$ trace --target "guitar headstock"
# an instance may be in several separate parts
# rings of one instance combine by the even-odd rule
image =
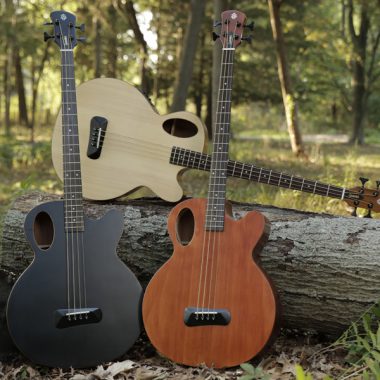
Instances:
[[[242,40],[246,40],[250,42],[252,36],[243,36],[244,32],[244,28],[248,28],[253,31],[253,23],[246,25],[246,15],[239,11],[233,10],[230,10],[222,12],[221,17],[221,21],[215,22],[214,27],[221,26],[220,34],[213,33],[213,40],[221,39],[220,40],[224,49],[234,49],[240,44]]]
[[[79,25],[81,26],[76,26],[76,16],[68,12],[62,11],[53,11],[50,15],[52,21],[44,24],[45,25],[53,25],[54,30],[52,36],[46,32],[44,34],[44,40],[54,39],[55,43],[60,47],[60,50],[72,50],[76,46],[78,41],[83,42],[86,38],[76,36],[76,29],[80,29],[83,33],[84,29],[84,24]]]
[[[345,197],[344,201],[345,200],[348,205],[354,208],[352,215],[356,217],[356,208],[368,209],[368,212],[365,217],[371,217],[371,212],[380,212],[380,193],[379,189],[380,185],[380,181],[376,181],[377,188],[373,189],[365,188],[365,183],[369,180],[366,178],[360,177],[360,181],[361,181],[363,185],[352,188],[348,190],[349,197]]]

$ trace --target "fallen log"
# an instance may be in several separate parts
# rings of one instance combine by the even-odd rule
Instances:
[[[248,210],[256,209],[266,215],[271,223],[270,237],[261,254],[262,265],[274,283],[278,291],[282,308],[282,327],[304,331],[314,331],[332,336],[338,336],[371,305],[380,299],[380,220],[326,215],[252,204],[235,203],[233,207],[235,216],[240,217]],[[167,233],[166,226],[167,217],[173,205],[155,198],[137,200],[115,201],[111,203],[85,202],[85,211],[88,216],[96,218],[101,216],[109,209],[116,208],[123,212],[125,219],[124,233],[121,239],[118,249],[119,256],[135,273],[144,287],[155,272],[172,254],[172,245]],[[25,195],[17,199],[7,214],[4,222],[2,248],[1,267],[17,276],[26,268],[33,258],[33,254],[23,235],[23,222],[26,214],[40,202],[59,199],[57,196],[33,192]]]

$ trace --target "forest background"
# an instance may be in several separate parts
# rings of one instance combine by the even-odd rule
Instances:
[[[51,132],[60,106],[59,54],[54,43],[44,43],[42,38],[43,26],[52,10],[62,8],[76,13],[78,22],[86,25],[86,43],[76,48],[75,56],[77,83],[103,76],[122,79],[138,86],[150,99],[160,113],[186,109],[200,116],[212,134],[212,118],[219,76],[220,41],[212,42],[213,22],[220,19],[220,11],[231,8],[242,10],[255,25],[252,44],[244,43],[237,49],[233,90],[232,140],[231,157],[296,174],[312,176],[316,179],[350,187],[358,184],[357,177],[361,175],[375,180],[379,178],[380,106],[380,0],[299,0],[215,1],[134,0],[49,1],[37,0],[1,0],[0,81],[0,202],[4,206],[20,191],[35,188],[50,191],[61,191],[61,186],[52,168],[50,157]],[[229,198],[243,201],[255,201],[283,206],[291,204],[297,208],[346,214],[345,206],[338,202],[255,184],[242,186],[239,180],[230,180]],[[196,195],[206,195],[207,174],[191,172],[183,179],[187,192]]]

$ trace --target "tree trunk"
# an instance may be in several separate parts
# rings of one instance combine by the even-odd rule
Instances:
[[[177,79],[175,86],[172,105],[171,106],[171,112],[179,111],[185,109],[188,90],[192,78],[195,55],[205,9],[205,0],[191,0],[191,9],[186,30]]]
[[[117,40],[117,31],[116,29],[117,15],[115,7],[112,4],[108,6],[108,17],[110,25],[109,26],[112,31],[108,34],[107,53],[107,77],[116,78],[117,76],[117,61],[118,57]]]
[[[29,127],[27,107],[26,101],[24,81],[24,77],[22,69],[20,50],[17,45],[14,50],[15,71],[16,77],[16,83],[18,95],[19,120],[19,123]]]
[[[353,48],[352,69],[352,76],[353,96],[352,105],[353,119],[351,143],[357,143],[360,145],[364,143],[364,120],[366,112],[366,106],[365,101],[367,98],[366,94],[365,77],[367,39],[370,21],[369,22],[367,3],[363,2],[361,9],[359,33],[356,33],[354,25],[354,12],[352,0],[348,1],[348,20],[349,30]]]
[[[95,19],[93,23],[95,26],[95,39],[94,37],[95,51],[94,70],[94,74],[95,78],[99,78],[101,75],[101,58],[102,53],[101,48],[101,22],[98,16],[95,16]]]
[[[10,107],[11,103],[11,93],[12,85],[11,87],[12,67],[12,45],[8,42],[6,45],[6,59],[4,65],[4,88],[5,110],[5,133],[8,137],[11,132]]]
[[[271,223],[271,233],[261,255],[262,265],[278,290],[282,312],[282,327],[307,331],[316,331],[336,337],[353,322],[372,304],[380,299],[380,257],[378,250],[380,243],[380,220],[363,218],[343,217],[302,212],[286,209],[250,204],[235,203],[233,207],[236,217],[241,217],[246,211],[254,209],[263,213]],[[107,210],[118,208],[125,216],[124,233],[118,247],[118,255],[135,273],[144,287],[154,273],[172,254],[172,245],[166,229],[167,216],[173,205],[153,198],[138,200],[120,201],[112,203],[85,202],[86,214],[90,217],[101,217]],[[33,254],[28,244],[25,240],[22,228],[25,215],[40,202],[59,199],[58,196],[36,193],[29,193],[17,199],[4,220],[1,268],[18,276],[32,260]]]
[[[30,124],[31,134],[30,141],[34,143],[34,135],[36,115],[37,104],[39,83],[43,73],[45,64],[48,60],[49,44],[45,44],[44,52],[39,65],[36,73],[34,57],[32,57],[32,100],[31,119]]]
[[[216,118],[217,102],[219,87],[219,83],[221,63],[222,51],[220,41],[216,41],[218,42],[214,43],[212,55],[212,103],[211,120],[212,126],[210,131],[209,129],[209,137],[212,138],[215,126]],[[221,19],[221,13],[229,8],[227,6],[228,0],[213,0],[213,12],[214,20],[216,21]]]
[[[283,0],[268,0],[269,11],[273,38],[276,45],[276,49],[278,72],[281,88],[284,107],[292,151],[298,156],[304,155],[304,151],[301,134],[299,128],[297,110],[297,105],[294,94],[292,90],[291,80],[288,67],[285,44],[280,16],[280,7]]]

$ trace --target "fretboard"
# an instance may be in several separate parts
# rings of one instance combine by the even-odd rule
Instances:
[[[345,200],[358,200],[360,195],[344,188],[312,180],[307,179],[297,176],[287,174],[249,164],[231,160],[228,160],[227,167],[227,176],[240,178],[252,181],[309,193]],[[206,154],[178,147],[173,147],[171,152],[170,163],[188,168],[192,168],[206,171],[210,171],[211,167],[211,157]]]
[[[219,88],[216,110],[216,117],[214,129],[213,150],[211,161],[210,177],[209,182],[207,205],[205,229],[213,231],[223,231],[224,227],[226,187],[230,125],[231,107],[231,97],[233,77],[233,69],[234,49],[223,49],[222,55]]]
[[[83,231],[84,227],[83,202],[79,144],[78,129],[77,108],[73,52],[71,49],[61,50],[61,80],[62,102],[62,131],[63,153],[64,200],[65,218],[65,230],[70,232],[75,231]]]

